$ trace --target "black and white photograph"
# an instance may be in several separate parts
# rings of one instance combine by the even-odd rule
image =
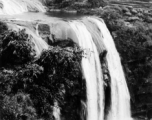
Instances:
[[[152,120],[152,0],[0,0],[0,120]]]

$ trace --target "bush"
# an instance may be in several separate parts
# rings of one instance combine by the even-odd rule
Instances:
[[[5,96],[3,100],[0,112],[1,116],[0,117],[2,120],[28,120],[26,119],[31,120],[36,119],[36,112],[34,107],[33,109],[33,105],[31,100],[29,96],[30,95],[27,95],[23,93],[19,93],[11,97],[9,96]]]
[[[45,74],[41,77],[45,80],[38,83],[44,86],[48,89],[52,96],[48,97],[51,99],[58,102],[62,109],[61,114],[65,115],[69,120],[75,120],[80,119],[80,115],[77,111],[81,109],[81,99],[86,99],[84,95],[85,93],[85,81],[82,79],[81,66],[80,64],[82,56],[82,51],[78,46],[70,42],[65,41],[61,42],[57,42],[59,43],[57,44],[61,46],[57,46],[54,43],[55,47],[50,47],[49,50],[43,51],[41,56],[39,60],[37,61],[39,65],[43,66],[44,68],[44,72]],[[67,46],[69,47],[65,47],[65,44]],[[74,45],[74,47],[70,47],[72,46]]]
[[[61,108],[61,113],[66,117],[73,120],[76,120],[80,118],[80,116],[78,112],[81,108],[81,99],[86,100],[85,96],[85,82],[82,78],[81,65],[80,66],[83,51],[74,43],[70,40],[63,40],[53,43],[48,50],[43,51],[40,57],[34,60],[34,56],[30,54],[34,52],[31,46],[31,43],[24,31],[20,31],[19,33],[12,31],[7,34],[7,35],[3,37],[2,50],[2,59],[6,58],[6,55],[12,57],[11,60],[13,61],[7,60],[5,62],[6,65],[9,64],[9,67],[4,65],[4,67],[0,66],[0,104],[4,107],[0,110],[3,115],[3,120],[11,120],[9,119],[15,120],[22,119],[20,120],[31,119],[35,119],[42,118],[46,119],[53,120],[53,109],[54,103],[56,100]],[[12,53],[16,50],[20,50],[15,55]],[[21,102],[17,100],[21,98]]]
[[[0,34],[3,34],[6,30],[7,32],[8,28],[6,24],[6,23],[0,21]]]
[[[1,58],[0,58],[2,61],[2,65],[11,64],[18,64],[25,63],[33,59],[35,55],[35,52],[33,48],[32,47],[32,42],[29,37],[25,32],[25,30],[22,30],[18,32],[14,31],[10,31],[4,34],[2,38],[1,53]]]
[[[116,46],[117,44],[118,52],[119,50],[124,62],[128,62],[134,60],[141,60],[143,57],[145,60],[147,55],[148,57],[151,53],[151,50],[146,46],[145,45],[148,40],[147,35],[143,31],[139,29],[140,30],[129,28],[123,28],[115,32],[117,35],[116,39],[115,37]]]
[[[97,7],[102,6],[103,7],[107,5],[109,3],[105,0],[88,0],[88,1],[91,5],[93,7]]]
[[[105,22],[110,32],[118,30],[123,24],[124,23],[120,21],[122,18],[122,14],[120,10],[109,8],[105,9],[100,15],[100,16]]]

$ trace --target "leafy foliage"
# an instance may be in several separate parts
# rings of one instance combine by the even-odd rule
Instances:
[[[97,7],[102,6],[102,7],[107,5],[107,1],[105,0],[88,0],[88,1],[91,5],[93,7]]]
[[[29,36],[25,33],[25,30],[22,30],[18,32],[14,31],[11,31],[4,34],[2,38],[2,43],[1,48],[2,46],[1,52],[1,56],[2,64],[5,65],[9,63],[13,64],[24,63],[25,63],[34,58],[35,54],[35,52],[33,48],[32,47],[32,41],[31,41]]]
[[[140,29],[137,30],[133,29],[123,29],[116,32],[117,36],[115,39],[116,44],[122,58],[122,62],[128,66],[128,68],[127,68],[129,73],[127,74],[131,77],[129,77],[130,84],[131,83],[138,86],[136,86],[138,89],[139,85],[139,84],[143,84],[148,77],[150,73],[152,68],[151,64],[149,64],[151,60],[152,52],[152,47],[148,37],[148,32],[147,34],[145,33],[149,31],[143,31]]]
[[[6,24],[6,23],[0,21],[0,34],[1,34],[8,30],[8,28]]]
[[[44,67],[44,73],[46,74],[41,77],[46,80],[42,81],[44,82],[38,83],[41,84],[49,89],[49,94],[50,92],[52,96],[48,97],[51,99],[51,98],[58,102],[61,107],[63,108],[61,112],[66,116],[67,115],[69,120],[75,120],[80,119],[79,113],[77,113],[77,110],[80,109],[81,104],[80,102],[81,99],[85,99],[84,95],[85,91],[84,80],[82,80],[82,75],[81,70],[80,63],[82,56],[82,50],[76,45],[73,46],[75,47],[63,47],[64,45],[60,43],[60,45],[64,48],[58,47],[60,46],[53,47],[53,46],[49,48],[49,50],[43,52],[39,60],[37,61],[38,63],[39,64]]]
[[[33,107],[32,101],[31,100],[29,96],[30,95],[22,94],[24,93],[19,93],[11,97],[9,96],[5,96],[2,103],[1,110],[2,111],[1,114],[1,119],[3,120],[7,119],[5,120],[10,120],[27,119],[31,120],[35,118],[36,114],[36,112],[34,108]]]
[[[118,8],[112,8],[108,7],[110,8],[107,7],[101,14],[100,12],[100,16],[103,20],[104,19],[105,22],[109,30],[112,31],[118,30],[120,27],[121,26],[124,24],[119,20],[122,19],[122,10],[121,10]]]
[[[47,120],[47,119],[52,120],[54,119],[53,114],[53,107],[55,102],[58,102],[59,106],[61,109],[61,115],[63,112],[68,119],[77,120],[81,117],[78,112],[81,108],[81,99],[85,100],[85,84],[82,76],[80,64],[82,57],[83,51],[74,43],[70,40],[65,40],[59,41],[55,43],[47,50],[43,51],[40,57],[35,60],[34,57],[35,52],[32,47],[32,43],[29,37],[24,30],[19,32],[11,31],[2,37],[2,41],[0,54],[4,64],[0,68],[0,103],[2,107],[0,110],[1,118],[3,120],[25,120],[27,119],[32,120],[36,120],[41,118]],[[8,56],[11,57],[10,60],[6,59]]]

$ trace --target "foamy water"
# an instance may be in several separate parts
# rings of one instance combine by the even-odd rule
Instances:
[[[35,11],[40,12],[44,12],[46,11],[45,8],[39,0],[0,0],[0,4],[3,6],[0,8],[0,15],[9,15],[20,14],[26,12]]]
[[[82,66],[84,77],[85,75],[87,90],[87,114],[88,112],[87,120],[103,120],[104,118],[104,113],[103,115],[104,109],[104,94],[103,83],[103,79],[101,69],[101,65],[99,59],[99,54],[97,50],[97,48],[93,40],[91,35],[83,23],[76,21],[72,21],[74,22],[70,22],[70,25],[74,31],[78,39],[78,42],[80,46],[81,47],[86,50],[87,50],[86,55],[86,57],[83,57],[82,62]]]
[[[124,74],[120,60],[120,58],[115,46],[114,42],[105,24],[102,20],[95,19],[93,18],[89,18],[91,19],[96,23],[100,30],[102,35],[103,35],[103,42],[105,46],[106,47],[108,52],[106,57],[108,64],[108,68],[110,72],[111,80],[111,100],[112,98],[111,106],[111,110],[109,111],[108,120],[132,120],[131,116],[130,107],[130,97],[128,89],[125,78]]]

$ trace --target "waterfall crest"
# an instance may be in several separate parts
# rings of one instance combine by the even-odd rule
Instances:
[[[9,15],[20,14],[26,12],[33,11],[44,12],[46,11],[45,8],[39,0],[0,0],[1,7],[0,8],[0,15]]]
[[[130,97],[126,82],[121,64],[119,55],[117,51],[113,40],[105,24],[102,19],[97,18],[93,17],[85,17],[78,20],[69,20],[65,21],[60,19],[56,19],[51,21],[46,19],[44,23],[48,25],[50,29],[50,40],[52,35],[61,40],[70,38],[80,46],[84,51],[84,56],[82,59],[82,69],[86,82],[87,95],[86,110],[87,116],[87,120],[106,120],[120,120],[132,120],[131,116],[130,107]],[[105,50],[107,51],[106,59],[111,79],[111,107],[107,116],[104,113],[105,101],[104,88],[103,71],[101,65],[100,59],[99,58],[99,54]],[[26,28],[27,33],[34,37],[34,41],[35,46],[38,56],[43,49],[48,49],[48,45],[43,41],[39,34],[38,28],[38,24],[35,25],[35,31],[30,30],[30,28],[24,26],[23,28]],[[54,113],[56,117],[56,120],[60,120],[60,108],[54,109]]]

